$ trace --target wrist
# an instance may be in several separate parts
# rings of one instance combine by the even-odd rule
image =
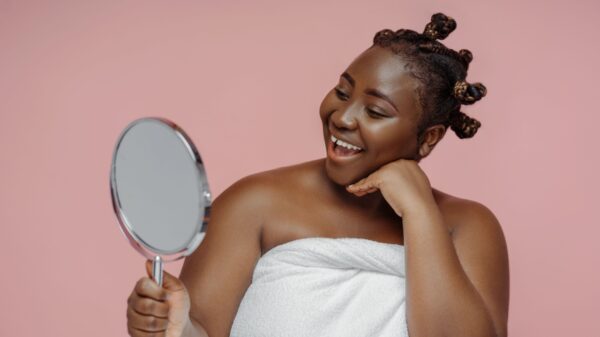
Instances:
[[[420,217],[432,214],[439,211],[439,209],[434,199],[429,200],[424,200],[409,206],[402,210],[402,218]]]

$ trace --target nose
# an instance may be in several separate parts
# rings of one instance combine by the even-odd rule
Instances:
[[[333,124],[336,128],[341,129],[355,129],[357,126],[357,122],[355,110],[352,105],[345,108],[334,111],[330,117]]]

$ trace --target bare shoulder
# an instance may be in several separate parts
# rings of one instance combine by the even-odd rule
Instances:
[[[447,222],[451,222],[453,227],[452,236],[453,242],[462,267],[484,302],[493,321],[499,336],[506,336],[506,332],[508,316],[510,284],[508,249],[503,229],[497,217],[490,208],[480,202],[454,196],[437,191],[438,204]]]
[[[223,191],[213,202],[213,208],[227,207],[229,211],[248,211],[253,210],[253,213],[256,213],[269,205],[272,200],[272,196],[276,191],[277,186],[272,174],[268,171],[248,175],[237,180]]]
[[[304,175],[310,171],[310,166],[314,165],[312,161],[297,164],[279,167],[251,174],[239,179],[227,188],[219,197],[223,199],[236,199],[236,201],[247,201],[253,206],[268,206],[273,200],[272,198],[279,193],[285,192],[286,188],[292,187],[297,184]]]
[[[228,336],[237,311],[245,292],[251,283],[254,268],[262,253],[261,238],[265,218],[277,201],[281,183],[285,178],[280,171],[266,171],[243,177],[232,184],[215,198],[212,204],[209,223],[204,237],[200,245],[193,253],[186,257],[179,277],[186,286],[191,300],[190,317],[202,326],[209,336]]]
[[[241,179],[231,186],[236,192],[234,193],[251,194],[257,193],[262,198],[270,199],[273,203],[273,197],[285,195],[290,196],[290,192],[297,190],[304,190],[311,187],[309,186],[315,183],[320,160],[314,160],[291,165],[283,166],[252,174]]]
[[[311,161],[302,163],[280,167],[248,175],[236,181],[218,196],[213,203],[213,211],[218,211],[222,208],[226,208],[228,213],[235,212],[240,212],[252,216],[252,223],[262,231],[264,225],[267,217],[280,207],[284,203],[289,202],[291,198],[302,197],[309,184],[315,180],[309,176],[314,174],[317,161]]]
[[[466,247],[474,251],[475,246],[485,247],[499,259],[507,259],[507,245],[503,229],[501,224],[494,212],[487,206],[480,202],[455,196],[436,190],[434,194],[445,220],[451,228],[452,237],[457,248]]]
[[[485,235],[490,239],[503,241],[504,237],[502,227],[497,217],[490,208],[480,202],[456,196],[434,189],[434,194],[439,207],[452,230],[454,237],[470,232],[477,233],[477,235]]]

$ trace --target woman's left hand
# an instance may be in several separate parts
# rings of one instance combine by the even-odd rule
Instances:
[[[400,159],[384,165],[366,177],[357,182],[346,187],[347,191],[358,196],[362,196],[379,190],[385,199],[398,215],[403,215],[406,211],[428,202],[434,202],[431,186],[428,178],[415,160],[405,159]]]

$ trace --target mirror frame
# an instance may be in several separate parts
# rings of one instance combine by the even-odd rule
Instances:
[[[110,190],[113,208],[118,220],[120,229],[134,248],[144,256],[151,260],[155,259],[157,255],[164,261],[174,261],[184,257],[192,253],[199,245],[207,228],[210,217],[210,211],[212,203],[206,172],[203,162],[197,149],[187,134],[175,123],[163,117],[145,117],[132,121],[121,133],[114,148],[110,171]],[[190,157],[195,163],[199,177],[203,182],[200,192],[204,201],[204,216],[200,219],[198,219],[197,230],[193,236],[182,249],[175,251],[166,251],[153,248],[141,239],[135,232],[123,211],[121,205],[117,190],[116,174],[116,158],[119,147],[128,131],[137,124],[149,121],[159,123],[173,130],[185,146]],[[200,175],[204,176],[203,180]]]

